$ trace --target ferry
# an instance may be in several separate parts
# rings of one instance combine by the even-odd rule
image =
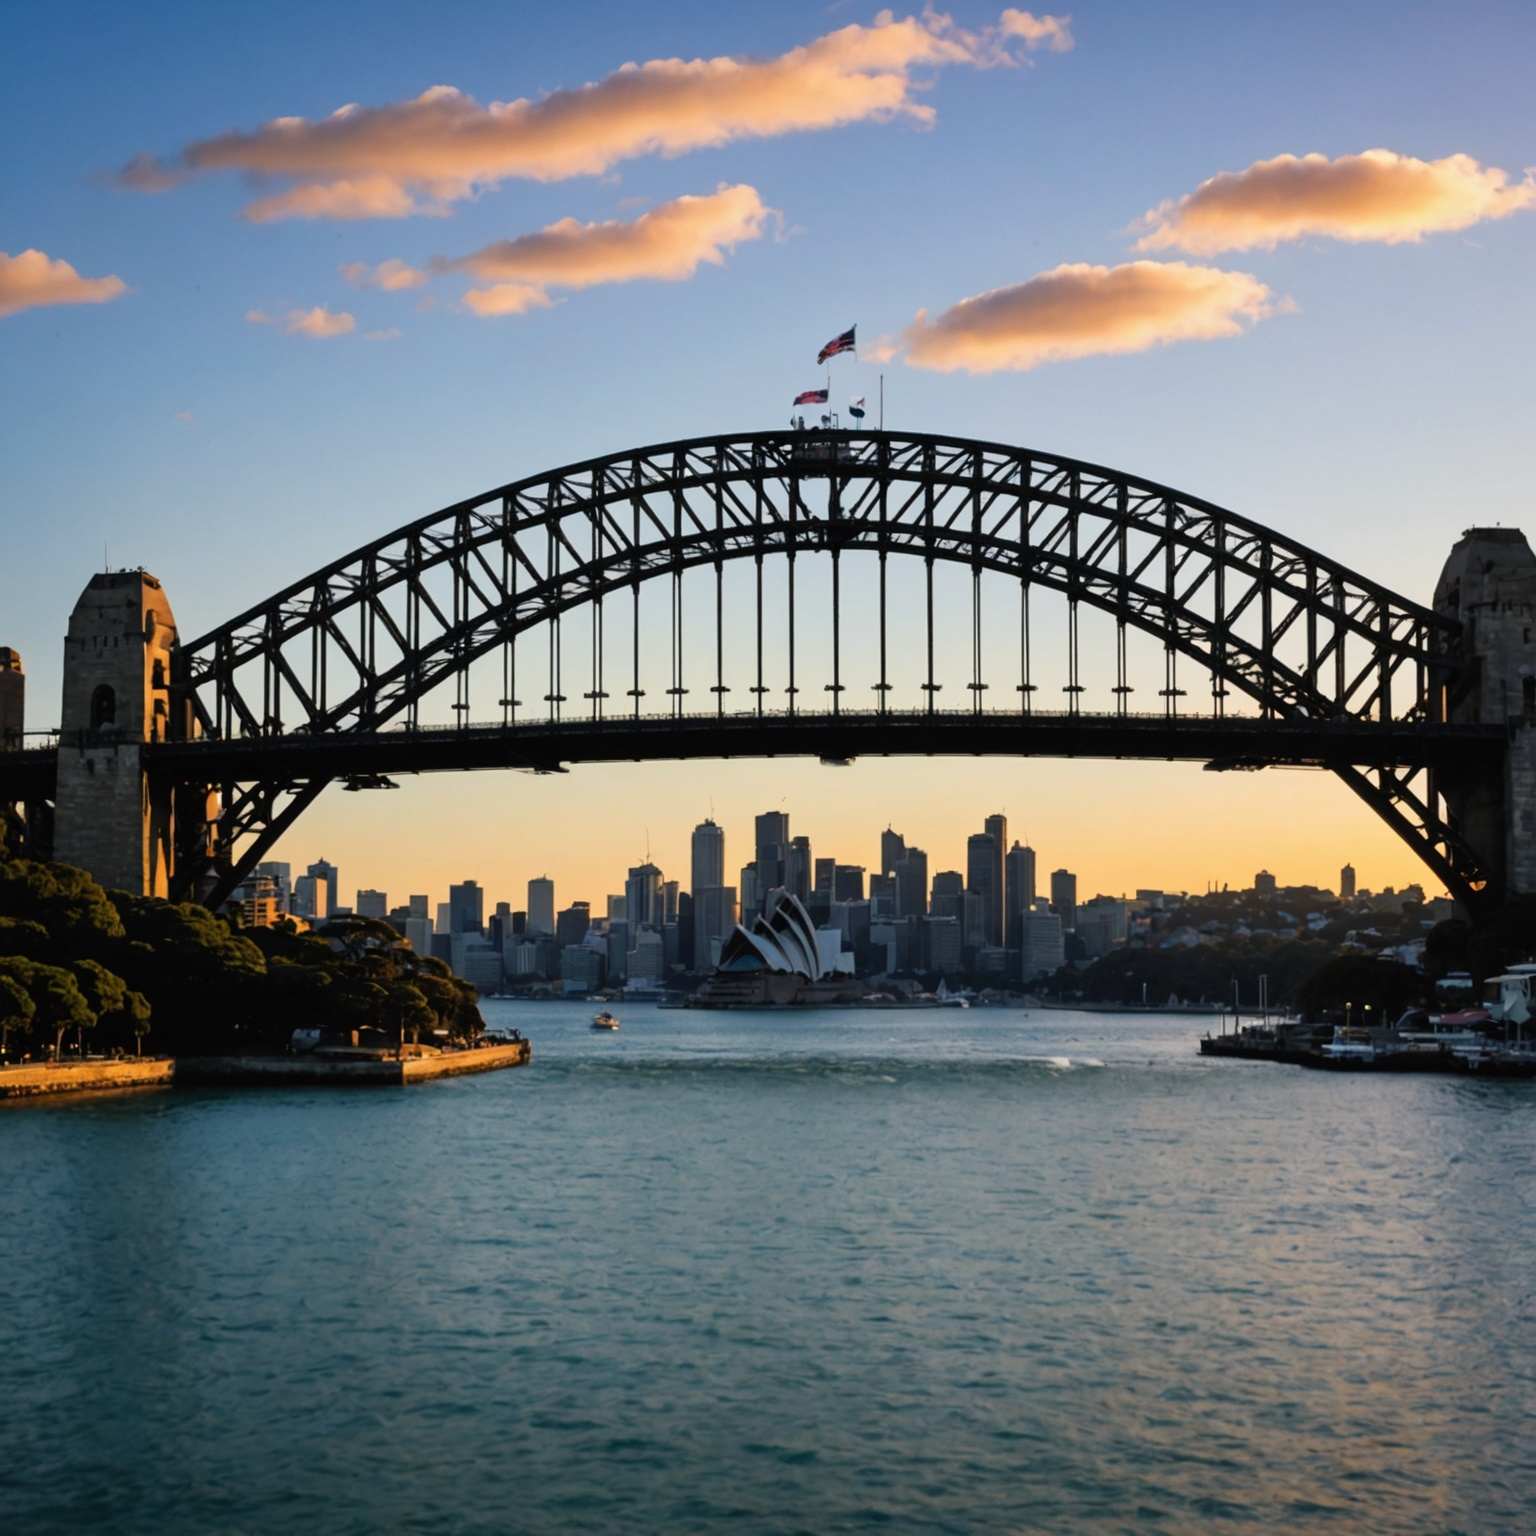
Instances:
[[[609,1031],[618,1031],[620,1023],[617,1017],[606,1009],[597,1013],[592,1019],[591,1026],[592,1030]]]

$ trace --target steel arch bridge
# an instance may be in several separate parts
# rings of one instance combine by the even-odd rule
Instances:
[[[183,739],[151,749],[151,770],[220,790],[221,810],[210,828],[184,816],[172,889],[222,900],[330,782],[370,788],[387,772],[503,765],[556,771],[566,762],[718,756],[986,753],[1204,759],[1211,768],[1297,763],[1333,770],[1402,836],[1456,896],[1475,900],[1490,874],[1456,829],[1438,782],[1474,742],[1497,751],[1500,728],[1447,723],[1460,625],[1269,528],[1207,502],[1111,469],[1024,448],[922,433],[792,430],[699,438],[616,453],[517,481],[424,517],[345,556],[180,649],[175,677]],[[879,660],[870,708],[845,705],[843,558],[856,552],[874,558]],[[830,566],[830,680],[818,709],[798,705],[795,562],[812,555]],[[969,573],[972,645],[967,707],[940,709],[935,671],[935,566]],[[724,568],[736,560],[755,564],[755,626],[747,709],[729,706]],[[1058,594],[1066,613],[1064,708],[1039,710],[1030,598],[1037,590]],[[670,680],[663,712],[643,708],[640,590],[653,582],[670,588]],[[994,594],[1001,577],[1017,610],[1012,708],[986,708],[991,650],[983,644],[983,578]],[[771,709],[764,677],[764,562],[781,556],[787,564],[787,707]],[[1117,637],[1112,709],[1084,711],[1079,610],[1107,614]],[[1126,640],[1141,631],[1163,651],[1158,711],[1131,713]],[[887,603],[887,563],[894,555],[920,561],[927,599],[920,624]],[[684,574],[713,572],[712,646],[684,639]],[[891,647],[921,643],[921,708],[892,706]],[[470,667],[499,659],[498,719],[471,723]],[[561,626],[586,621],[581,679],[569,677]],[[1180,683],[1180,662],[1204,672],[1211,702],[1197,713]],[[451,688],[453,727],[423,722],[422,701]],[[517,641],[543,629],[536,679]],[[690,680],[713,699],[704,712],[687,709]]]

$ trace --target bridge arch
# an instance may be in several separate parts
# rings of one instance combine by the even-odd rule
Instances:
[[[717,604],[727,563],[822,555],[833,565],[833,714],[842,710],[837,631],[839,560],[848,553],[874,554],[880,567],[881,674],[876,708],[886,706],[884,577],[888,557],[915,557],[932,570],[953,564],[982,573],[1016,580],[1027,659],[1029,596],[1034,587],[1064,595],[1071,616],[1069,714],[1077,713],[1076,627],[1079,604],[1158,640],[1171,658],[1163,709],[1179,712],[1173,657],[1185,657],[1209,673],[1214,715],[1234,691],[1252,701],[1263,719],[1409,727],[1438,723],[1457,624],[1256,522],[1168,487],[1096,465],[1013,446],[925,434],[787,431],[694,439],[613,454],[520,480],[424,517],[344,557],[183,648],[177,680],[200,735],[224,740],[375,732],[391,721],[417,725],[420,702],[451,681],[465,690],[470,667],[501,647],[515,658],[516,638],[622,595],[655,581],[713,567]],[[1385,764],[1335,768],[1459,895],[1475,891],[1481,877],[1428,784]],[[228,783],[216,855],[226,875],[249,866],[323,786],[323,781]],[[588,702],[595,718],[608,707],[596,646]],[[558,720],[566,697],[551,642],[549,713]],[[509,725],[517,707],[515,677],[498,702]],[[1025,661],[1019,712],[1029,714],[1035,689]],[[935,709],[929,598],[927,705]],[[971,701],[979,713],[983,693],[978,652]],[[718,645],[715,708],[726,713]],[[1115,708],[1126,709],[1122,662]],[[674,676],[672,708],[680,713],[682,689]],[[637,659],[632,709],[640,712]],[[759,641],[757,708],[763,708]],[[453,703],[464,721],[468,695]]]

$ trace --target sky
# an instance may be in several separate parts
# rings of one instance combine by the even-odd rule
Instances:
[[[0,176],[0,640],[24,655],[31,728],[56,724],[62,634],[73,599],[103,561],[159,575],[189,640],[325,562],[439,506],[564,462],[679,437],[782,426],[792,393],[819,383],[815,349],[857,323],[860,355],[834,361],[834,405],[885,384],[887,425],[1007,441],[1111,465],[1235,509],[1421,601],[1463,527],[1527,519],[1536,236],[1528,62],[1536,53],[1536,11],[1527,5],[1101,3],[1034,11],[965,1],[942,13],[847,4],[661,3],[297,5],[26,7],[6,23]],[[492,773],[407,780],[399,794],[326,794],[275,852],[300,864],[323,855],[342,867],[342,886],[435,892],[468,875],[519,906],[528,877],[553,874],[559,900],[600,899],[647,850],[670,873],[686,872],[688,830],[711,810],[728,831],[727,867],[747,861],[753,812],[785,807],[819,854],[870,865],[888,821],[929,851],[931,868],[963,867],[964,838],[993,810],[1089,893],[1250,883],[1255,870],[1332,886],[1346,857],[1373,888],[1425,878],[1411,852],[1330,776],[1298,772],[1210,775],[1189,764],[913,759],[830,767],[790,761],[580,768],[558,778]]]

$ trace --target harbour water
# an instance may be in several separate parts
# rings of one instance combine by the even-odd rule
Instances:
[[[487,1016],[534,1038],[532,1069],[397,1091],[189,1090],[0,1109],[1,1523],[10,1532],[533,1532],[1516,1531],[1536,1529],[1536,1085],[1446,1078],[1356,1078],[1197,1057],[1204,1020],[995,1010],[722,1016],[623,1005],[618,1034],[593,1034],[582,1006],[490,1003]]]

